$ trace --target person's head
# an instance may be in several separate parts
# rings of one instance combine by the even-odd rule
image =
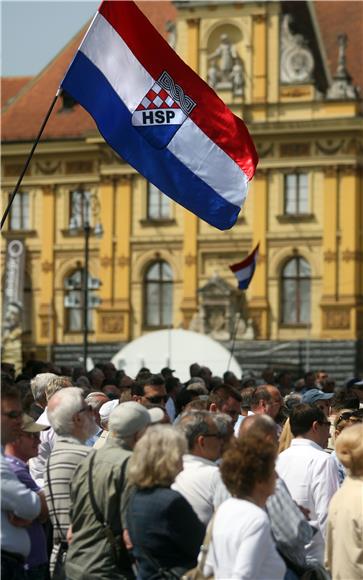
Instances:
[[[236,375],[231,371],[226,371],[223,375],[223,379],[224,383],[238,390],[240,389],[240,382]]]
[[[118,387],[115,383],[115,381],[111,381],[106,379],[105,380],[102,385],[102,391],[108,398],[109,399],[119,399],[121,393],[119,388]]]
[[[166,391],[164,378],[160,375],[150,375],[142,381],[140,380],[132,386],[133,399],[146,407],[153,405],[160,405],[165,406],[168,397]]]
[[[330,408],[331,400],[335,393],[325,393],[320,390],[321,389],[313,388],[305,392],[302,397],[302,402],[308,404],[316,406],[321,409],[324,413],[327,418],[330,414]]]
[[[270,416],[274,419],[276,418],[283,404],[283,400],[280,392],[278,388],[272,385],[265,384],[267,385],[262,385],[256,388],[252,396],[251,403],[251,407],[252,411],[256,414],[266,414]]]
[[[343,430],[336,443],[336,453],[340,461],[353,477],[363,477],[363,423],[358,423]]]
[[[318,370],[316,373],[315,377],[315,381],[316,385],[322,387],[320,388],[324,388],[325,384],[329,377],[328,373],[324,370]]]
[[[36,423],[33,418],[23,413],[20,435],[13,441],[6,444],[5,449],[6,454],[11,455],[20,459],[25,462],[27,462],[32,458],[38,455],[38,449],[40,442],[40,432],[49,428],[48,426]]]
[[[251,406],[252,396],[255,390],[255,386],[249,386],[251,387],[247,387],[243,388],[240,392],[241,398],[241,414],[247,416],[249,410],[250,411],[251,410]]]
[[[322,447],[323,449],[327,447],[330,429],[330,423],[327,419],[323,411],[317,407],[312,405],[302,403],[293,407],[290,417],[290,425],[292,433],[295,438],[302,438],[309,439]]]
[[[278,444],[278,440],[276,423],[274,421],[270,416],[266,415],[262,415],[255,414],[246,417],[242,423],[239,432],[239,438],[245,437],[249,434],[256,435],[266,439],[270,443],[274,444],[277,448]]]
[[[177,429],[171,426],[163,425],[156,425],[148,428],[145,433],[135,445],[134,451],[129,463],[128,475],[130,483],[135,485],[141,489],[145,489],[155,487],[169,487],[174,481],[179,472],[182,470],[182,458],[187,449],[187,444],[184,435]]]
[[[175,370],[168,367],[165,367],[161,369],[160,373],[164,379],[166,381],[168,378],[173,377],[173,372],[174,374]]]
[[[346,386],[348,392],[353,394],[357,396],[359,398],[360,402],[363,402],[363,379],[357,377],[347,381]]]
[[[45,389],[46,398],[48,403],[52,396],[61,390],[67,388],[72,387],[72,382],[69,376],[61,376],[53,375],[47,382]]]
[[[101,392],[90,392],[85,399],[86,404],[91,405],[96,424],[101,427],[100,409],[105,403],[109,401],[109,399],[105,393]]]
[[[109,417],[108,424],[109,436],[115,440],[121,445],[125,445],[129,448],[132,449],[143,434],[148,426],[162,419],[164,412],[160,409],[147,409],[142,405],[134,401],[129,401],[116,406],[111,412]]]
[[[281,371],[277,377],[277,383],[281,394],[284,396],[290,393],[292,389],[292,377],[290,372],[288,371]]]
[[[200,368],[199,377],[201,377],[203,379],[207,387],[208,388],[211,377],[212,377],[212,373],[209,367],[205,366],[203,366]]]
[[[90,383],[92,391],[93,390],[100,391],[104,380],[105,380],[105,376],[103,371],[99,368],[98,367],[94,367],[93,369],[88,372],[87,373],[87,377]]]
[[[55,379],[59,379],[59,377],[53,373],[39,373],[32,379],[30,383],[31,389],[35,403],[45,409],[47,403],[46,390],[47,386],[49,382]]]
[[[268,497],[274,493],[276,478],[275,468],[276,452],[276,445],[266,441],[266,438],[251,433],[240,439],[233,441],[223,456],[223,460],[220,468],[223,481],[226,487],[232,496],[241,499],[253,499],[260,507],[264,506]]]
[[[167,378],[166,377],[165,384],[166,392],[168,396],[175,400],[178,393],[181,387],[180,380],[176,377],[171,376]]]
[[[14,380],[15,378],[16,373],[15,366],[14,364],[5,362],[1,362],[1,373],[7,376],[9,379]]]
[[[119,399],[115,399],[109,400],[108,398],[107,402],[103,403],[99,409],[100,423],[101,428],[107,431],[109,430],[108,424],[110,416],[112,412],[120,403]]]
[[[309,371],[305,373],[304,378],[304,386],[309,389],[315,387],[315,372],[311,371]]]
[[[275,382],[275,373],[273,367],[268,367],[264,369],[261,374],[261,377],[265,384],[269,384],[273,385]]]
[[[22,409],[20,397],[18,390],[12,385],[11,381],[2,380],[1,391],[1,444],[4,445],[13,441],[21,434],[22,416]]]
[[[189,368],[190,377],[192,378],[194,377],[198,377],[200,373],[201,368],[199,364],[197,363],[192,363]]]
[[[217,387],[211,392],[210,397],[211,402],[210,411],[214,413],[219,412],[224,413],[230,416],[233,424],[235,424],[241,412],[241,403],[242,399],[240,393],[230,385],[222,385]]]
[[[178,428],[183,432],[187,440],[189,453],[193,455],[207,459],[211,461],[215,461],[220,458],[223,447],[223,435],[220,431],[220,426],[215,419],[216,414],[205,411],[194,411],[183,414],[178,424]]]
[[[97,427],[94,418],[92,407],[85,402],[81,389],[77,387],[69,387],[60,390],[54,394],[48,402],[48,419],[56,434],[60,436],[71,436],[82,442],[84,442],[95,433]]]
[[[334,422],[335,432],[334,431],[335,440],[339,436],[346,427],[349,427],[358,423],[363,423],[363,409],[355,410],[346,409],[342,409],[339,413]]]
[[[105,377],[105,380],[112,381],[112,382],[115,380],[116,376],[117,369],[113,363],[109,361],[103,364],[101,369]]]

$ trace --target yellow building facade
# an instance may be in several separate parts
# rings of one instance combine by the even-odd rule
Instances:
[[[25,305],[31,316],[22,338],[26,356],[51,356],[55,345],[77,345],[83,341],[80,308],[65,305],[80,296],[81,281],[71,277],[84,266],[84,238],[81,217],[74,237],[69,230],[70,219],[78,217],[74,205],[76,192],[88,192],[90,225],[102,224],[103,235],[100,239],[91,231],[89,276],[102,282],[89,292],[101,301],[91,310],[89,343],[116,347],[149,331],[172,326],[190,328],[200,308],[200,290],[216,275],[233,287],[237,285],[228,266],[243,259],[259,241],[261,250],[254,278],[247,292],[243,317],[252,321],[255,349],[266,340],[270,345],[309,339],[319,344],[331,341],[349,342],[358,362],[363,334],[363,276],[362,105],[349,78],[333,78],[336,65],[329,71],[316,15],[310,3],[257,2],[237,3],[175,2],[177,13],[174,32],[177,53],[203,78],[215,84],[215,90],[237,116],[244,118],[261,158],[244,207],[234,228],[220,232],[155,191],[149,183],[111,151],[94,128],[80,138],[42,139],[22,184],[16,208],[3,231],[2,261],[5,268],[5,242],[18,237],[24,240],[27,254],[26,267]],[[30,146],[20,138],[3,140],[2,167],[3,202],[14,186]],[[223,38],[228,41],[236,71],[223,62]],[[341,41],[339,56],[344,60],[344,45]]]

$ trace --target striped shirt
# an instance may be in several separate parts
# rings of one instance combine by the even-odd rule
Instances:
[[[88,454],[92,448],[82,445],[76,438],[59,436],[56,441],[55,445],[48,461],[44,476],[45,485],[44,488],[46,499],[53,528],[53,549],[51,557],[50,569],[53,570],[56,557],[60,546],[60,542],[66,540],[67,531],[70,525],[70,485],[75,469]],[[49,468],[50,483],[53,499],[51,497],[48,480],[48,464]]]

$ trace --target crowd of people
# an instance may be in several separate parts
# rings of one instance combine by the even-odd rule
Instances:
[[[189,380],[182,384],[169,367],[156,374],[144,367],[132,378],[109,362],[99,363],[92,369],[58,367],[49,362],[29,361],[17,378],[12,364],[2,363],[1,416],[1,571],[5,580],[160,580],[213,578],[223,580],[362,580],[363,572],[363,380],[355,377],[338,386],[326,371],[309,372],[294,382],[289,371],[276,374],[273,368],[266,368],[261,375],[239,378],[227,370],[222,377],[213,376],[210,369],[193,362]]]

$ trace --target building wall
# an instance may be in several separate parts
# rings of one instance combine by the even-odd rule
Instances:
[[[177,28],[177,52],[206,79],[208,70],[207,56],[217,48],[221,34],[227,33],[233,41],[245,67],[244,96],[237,96],[226,89],[219,94],[233,111],[245,119],[257,146],[260,162],[245,205],[236,226],[221,233],[171,201],[171,219],[159,222],[147,220],[147,182],[117,158],[96,133],[79,140],[44,141],[39,146],[21,188],[30,195],[30,230],[23,232],[4,231],[2,256],[4,268],[4,240],[19,235],[24,235],[27,249],[27,271],[32,283],[32,332],[23,338],[26,351],[45,352],[54,344],[74,344],[82,342],[82,334],[67,332],[64,306],[65,278],[83,265],[84,234],[69,235],[70,191],[83,185],[96,199],[95,218],[103,224],[103,238],[90,237],[90,275],[101,280],[99,295],[102,302],[94,313],[94,330],[90,335],[90,342],[126,342],[144,333],[144,277],[147,267],[155,260],[165,260],[173,271],[173,327],[188,327],[198,308],[198,290],[216,273],[232,285],[236,283],[227,265],[241,260],[260,241],[260,256],[254,279],[246,294],[248,309],[243,315],[253,319],[256,338],[274,340],[326,339],[353,340],[363,337],[363,274],[362,129],[361,102],[356,100],[325,101],[312,83],[283,85],[279,82],[280,2],[209,6],[180,7]],[[286,262],[295,256],[305,258],[311,269],[311,325],[281,325],[281,272]],[[309,211],[305,216],[285,216],[284,211],[284,175],[300,171],[308,173]],[[21,142],[3,144],[3,190],[4,198],[14,185],[30,145]]]

